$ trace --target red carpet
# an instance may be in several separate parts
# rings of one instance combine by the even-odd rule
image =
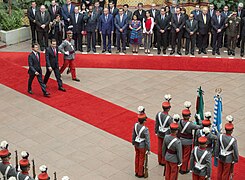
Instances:
[[[1,69],[0,83],[30,97],[31,97],[50,106],[75,117],[94,126],[114,135],[127,141],[131,142],[131,137],[133,126],[136,121],[136,113],[104,100],[72,87],[67,85],[63,86],[69,91],[65,93],[57,91],[57,85],[56,81],[52,80],[49,81],[49,87],[48,89],[51,94],[51,98],[43,98],[41,90],[35,79],[33,85],[33,89],[35,94],[31,95],[27,94],[27,81],[28,77],[27,70],[19,65],[26,65],[27,59],[26,60],[27,54],[25,53],[19,53],[21,54],[13,53],[1,53],[0,61]],[[154,120],[149,119],[146,124],[149,128],[151,136],[151,148],[152,152],[157,153],[157,139],[154,132]],[[245,167],[245,158],[240,157],[240,161],[235,167],[235,179],[243,178],[243,171]],[[213,178],[215,176],[217,169],[213,167]]]
[[[129,69],[137,69],[160,70],[173,70],[194,71],[217,72],[226,72],[245,73],[245,60],[239,59],[217,58],[197,58],[184,56],[180,57],[170,56],[161,56],[125,55],[109,55],[101,54],[97,55],[89,54],[88,55],[78,54],[76,57],[76,66],[83,68],[106,68]],[[2,52],[0,55],[0,59],[11,59],[11,62],[18,64],[22,66],[27,66],[27,57],[29,53],[26,52],[22,53],[6,52]],[[41,58],[42,59],[41,64],[45,67],[44,56],[42,53]]]

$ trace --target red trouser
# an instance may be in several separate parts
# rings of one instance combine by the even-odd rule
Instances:
[[[225,163],[219,160],[218,163],[218,173],[217,180],[228,180],[230,179],[231,171],[230,173],[231,163]]]
[[[64,60],[64,64],[63,65],[60,69],[60,74],[62,74],[64,70],[65,70],[68,65],[69,65],[72,77],[72,79],[75,79],[76,78],[76,74],[74,60]]]
[[[178,178],[178,167],[177,163],[173,163],[168,161],[166,161],[166,164],[165,169],[166,167],[165,176],[165,180],[177,180]]]
[[[205,180],[205,176],[200,176],[194,173],[192,173],[192,180]],[[220,180],[221,180],[221,179],[220,178]]]
[[[192,145],[182,145],[182,157],[183,155],[182,160],[181,172],[182,171],[184,171],[185,172],[189,170],[189,166],[188,168],[191,153],[192,147]]]
[[[162,149],[164,138],[158,137],[158,162],[161,164],[165,164],[166,162],[165,158],[162,154]]]
[[[144,174],[144,164],[146,149],[144,148],[139,148],[135,147],[135,154],[136,152],[135,159],[135,173],[139,176],[143,176]]]

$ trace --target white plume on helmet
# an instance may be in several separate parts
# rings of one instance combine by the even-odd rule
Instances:
[[[179,120],[180,119],[180,115],[178,114],[174,114],[173,117],[174,120]]]
[[[211,118],[212,115],[211,112],[207,111],[209,112],[205,112],[204,115],[206,118]]]
[[[166,94],[164,97],[167,102],[168,100],[168,102],[172,99],[171,94]]]
[[[69,180],[71,179],[67,176],[63,176],[62,179],[63,180]]]
[[[233,122],[234,119],[232,115],[228,115],[227,117],[226,115],[226,120],[229,122]]]
[[[47,166],[45,165],[41,165],[39,168],[40,171],[42,172],[46,172],[47,170]]]
[[[25,158],[29,156],[29,153],[26,151],[22,151],[21,154],[22,158]]]
[[[4,142],[3,140],[0,144],[1,149],[8,149],[8,142],[4,140]]]
[[[191,106],[191,102],[189,101],[185,101],[184,104],[184,105],[188,110]]]
[[[141,113],[145,110],[145,107],[143,106],[138,106],[138,112]]]
[[[203,130],[204,133],[206,134],[210,132],[210,128],[206,127],[204,127]]]

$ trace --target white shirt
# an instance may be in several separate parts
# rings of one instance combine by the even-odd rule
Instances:
[[[34,8],[32,8],[32,11],[35,17],[36,9]]]
[[[76,13],[75,16],[75,20],[77,24],[78,19],[78,15],[80,14]]]

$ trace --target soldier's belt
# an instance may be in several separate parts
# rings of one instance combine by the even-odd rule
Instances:
[[[177,151],[176,151],[169,149],[166,151],[170,154],[177,154]]]
[[[180,137],[187,139],[193,139],[193,135],[191,134],[180,133]]]

